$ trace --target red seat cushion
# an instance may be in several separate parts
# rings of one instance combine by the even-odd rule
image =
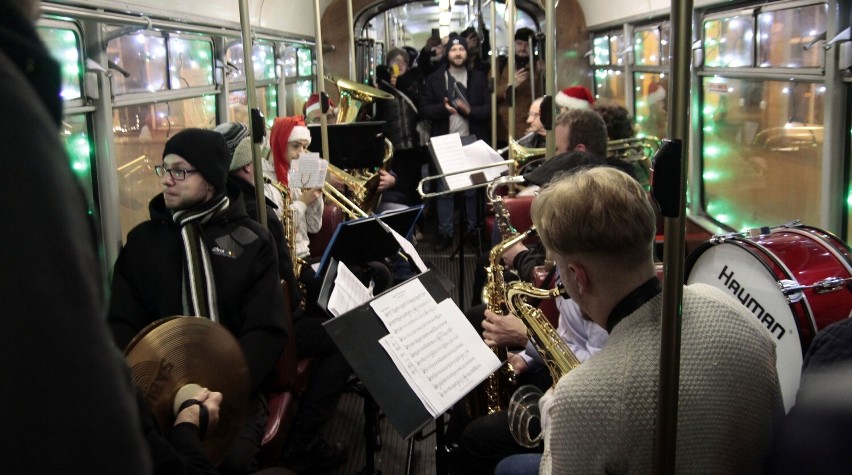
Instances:
[[[309,235],[310,241],[309,247],[311,256],[316,257],[321,257],[330,241],[338,225],[345,220],[343,214],[335,204],[326,203],[324,206],[321,229],[317,232]]]
[[[530,206],[535,196],[509,197],[503,197],[505,208],[509,214],[512,225],[520,232],[524,232],[532,226],[530,211]],[[486,236],[493,236],[494,218],[493,211],[486,216],[485,221]]]

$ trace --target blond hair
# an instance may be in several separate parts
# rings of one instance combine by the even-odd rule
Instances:
[[[651,259],[656,225],[655,213],[646,193],[635,179],[615,168],[604,166],[580,169],[551,181],[550,185],[541,192],[532,205],[532,219],[547,250],[558,262],[565,256],[582,256],[615,265],[638,265]]]

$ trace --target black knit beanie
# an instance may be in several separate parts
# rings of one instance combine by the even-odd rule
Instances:
[[[198,129],[186,129],[172,136],[166,143],[163,154],[163,158],[170,154],[176,154],[194,166],[209,183],[214,186],[218,193],[225,189],[230,162],[230,152],[226,141],[223,135],[212,130]]]

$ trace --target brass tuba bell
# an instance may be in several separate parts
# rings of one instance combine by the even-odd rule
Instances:
[[[337,118],[337,124],[349,124],[355,122],[362,105],[372,103],[375,99],[386,100],[394,99],[392,95],[377,88],[356,82],[326,74],[326,79],[334,83],[338,88],[340,96]]]

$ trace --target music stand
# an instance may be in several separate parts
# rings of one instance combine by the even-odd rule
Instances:
[[[375,168],[382,165],[385,147],[385,135],[384,131],[386,122],[382,121],[327,125],[329,149],[329,157],[324,157],[333,165],[342,169],[354,169]],[[322,154],[321,127],[317,125],[308,126],[311,136],[311,142],[307,150]]]

